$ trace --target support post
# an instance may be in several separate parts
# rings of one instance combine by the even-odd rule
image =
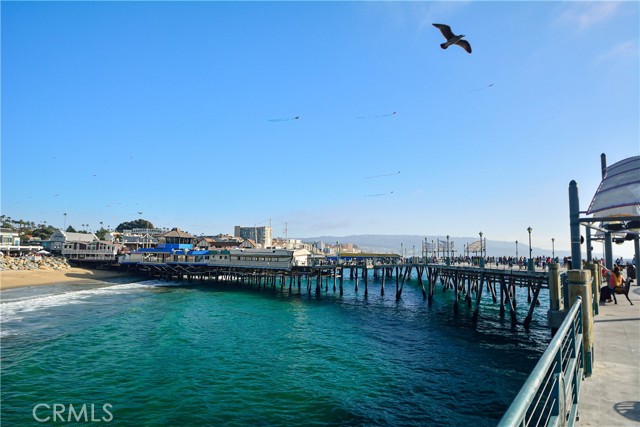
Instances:
[[[423,300],[426,300],[427,294],[426,296],[426,291],[424,285],[422,277],[422,274],[424,270],[424,266],[418,266],[416,267],[418,279],[419,284],[421,287],[423,298]]]
[[[355,292],[357,293],[359,289],[358,286],[358,273],[356,269],[356,272],[354,276],[355,284]]]
[[[368,297],[368,269],[366,265],[366,263],[363,269],[363,276],[365,285],[365,289],[364,296],[367,297]]]
[[[576,181],[572,180],[569,185],[570,232],[571,248],[571,268],[574,270],[579,270],[581,266],[580,238],[579,209],[579,204],[578,187]]]
[[[612,234],[610,231],[606,231],[604,235],[605,257],[605,266],[610,270],[614,269],[613,268],[613,262],[612,239]]]
[[[322,284],[322,279],[321,270],[319,270],[316,279],[316,293],[318,296],[321,292]]]
[[[601,269],[599,263],[586,262],[585,265],[585,269],[589,270],[591,275],[591,290],[593,298],[592,299],[592,308],[594,315],[599,315],[599,303],[598,305],[599,298],[599,294],[601,279]]]
[[[586,237],[586,254],[587,252],[586,260],[587,262],[591,262],[593,261],[592,252],[591,229],[590,227],[586,227],[585,229]]]
[[[585,376],[590,377],[593,369],[594,354],[593,319],[593,313],[591,309],[592,302],[591,283],[591,272],[588,270],[568,270],[569,290],[569,301],[574,301],[578,295],[582,298],[582,308],[583,334]]]
[[[638,285],[640,284],[640,237],[637,233],[634,237],[635,262],[636,272],[635,282],[637,286]]]
[[[550,307],[547,313],[548,324],[551,330],[552,336],[554,336],[564,320],[566,313],[563,309],[562,298],[562,287],[559,269],[559,264],[555,263],[549,264],[549,291]]]

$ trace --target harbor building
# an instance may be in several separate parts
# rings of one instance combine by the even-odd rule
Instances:
[[[43,247],[39,245],[29,245],[25,246],[21,245],[20,236],[20,232],[7,228],[0,228],[0,252],[7,254],[16,253],[21,254],[33,251],[41,250]]]
[[[64,231],[58,229],[50,236],[49,240],[48,247],[51,252],[61,254],[64,248],[65,242],[80,242],[86,244],[88,244],[99,239],[97,237],[94,233],[83,233]]]

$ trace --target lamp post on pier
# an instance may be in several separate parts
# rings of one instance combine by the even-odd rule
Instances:
[[[428,254],[428,241],[426,236],[422,244],[423,246],[422,255],[422,259],[423,263],[425,263],[427,262]]]
[[[479,232],[480,240],[480,258],[479,265],[482,269],[484,266],[483,247],[483,232]]]
[[[529,227],[527,229],[529,236],[529,259],[528,266],[529,271],[533,271],[534,269],[533,261],[532,256],[531,236],[532,229],[533,228]]]
[[[552,240],[552,262],[556,263],[555,262],[555,248],[554,241],[555,243],[555,238],[550,239]]]
[[[446,236],[447,240],[447,250],[446,261],[446,265],[450,265],[450,236],[448,235]]]
[[[515,241],[516,251],[516,262],[518,262],[518,240]]]

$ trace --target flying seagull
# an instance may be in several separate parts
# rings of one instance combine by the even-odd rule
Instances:
[[[376,197],[390,195],[394,193],[392,190],[391,192],[387,193],[370,194],[363,196],[366,197]]]
[[[370,176],[365,177],[365,179],[369,179],[382,177],[391,176],[397,175],[401,173],[401,171],[396,172],[398,173],[391,173],[378,175]]]
[[[293,116],[295,117],[287,118],[283,118],[269,119],[270,122],[280,122],[287,121],[296,120],[300,119],[300,116]]]
[[[444,24],[435,24],[434,22],[433,26],[439,29],[443,35],[447,39],[448,40],[440,45],[442,49],[447,49],[450,45],[455,44],[461,47],[469,53],[473,52],[470,45],[466,40],[461,39],[466,36],[462,35],[455,35],[449,26]]]
[[[387,117],[396,115],[396,114],[395,110],[394,112],[386,114],[377,115],[369,116],[357,116],[356,118],[360,119],[373,118]]]

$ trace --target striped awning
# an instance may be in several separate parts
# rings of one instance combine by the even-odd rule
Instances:
[[[618,216],[640,216],[640,156],[634,156],[618,162],[606,168],[604,176],[595,194],[587,211],[587,214],[592,214],[597,218],[602,218]]]

